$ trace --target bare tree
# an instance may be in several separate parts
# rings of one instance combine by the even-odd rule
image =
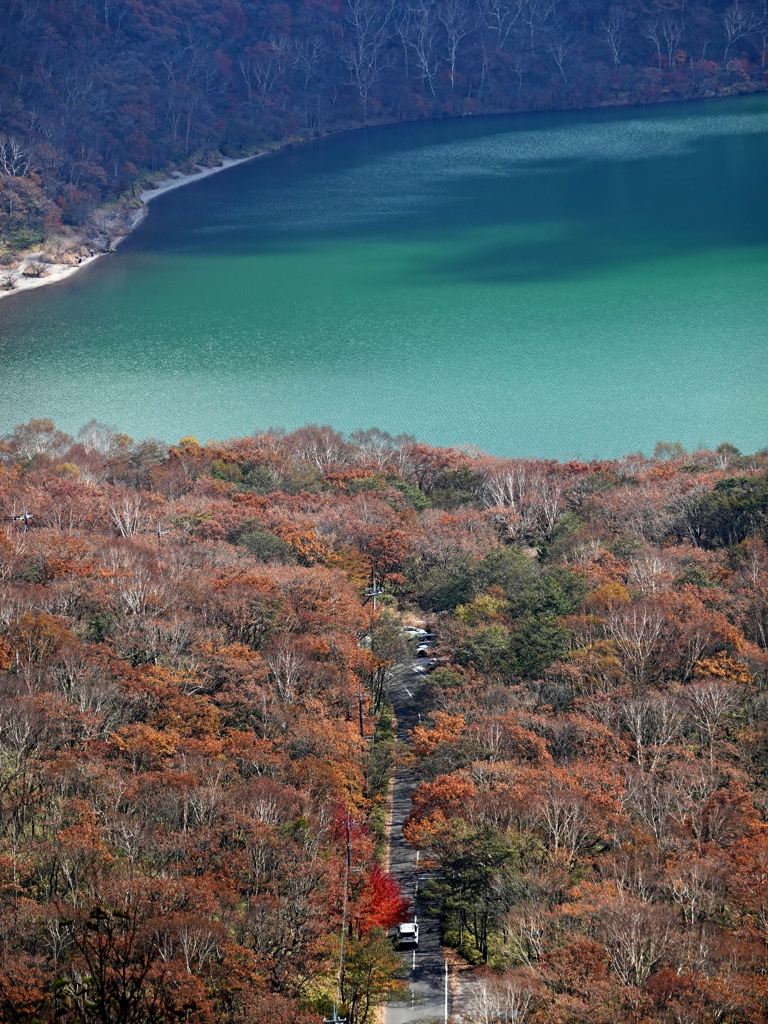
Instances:
[[[472,1024],[493,1024],[501,1020],[514,1020],[523,1024],[527,1018],[533,994],[529,986],[525,985],[521,979],[510,973],[499,978],[485,978],[473,989],[465,1017]]]
[[[61,236],[53,236],[47,239],[44,255],[45,260],[50,263],[61,263],[65,254],[71,249],[71,243],[65,238]]]
[[[726,717],[738,706],[738,694],[735,688],[716,678],[688,687],[686,692],[692,720],[702,739],[706,741],[709,750],[710,764],[714,759],[714,745],[717,735]]]
[[[27,424],[18,425],[12,434],[4,439],[11,447],[12,451],[22,457],[29,458],[43,454],[53,458],[63,455],[72,442],[71,436],[55,427],[53,421],[47,418],[31,419]]]
[[[731,47],[740,39],[754,31],[760,23],[760,18],[754,10],[744,6],[738,0],[725,11],[722,17],[722,21],[726,37],[726,46],[722,63],[727,64]]]
[[[293,436],[296,454],[300,458],[309,462],[323,473],[333,466],[348,463],[352,452],[351,446],[346,443],[342,435],[336,432],[329,426],[308,425],[295,432]]]
[[[753,30],[753,34],[759,38],[760,42],[760,58],[761,66],[765,69],[768,50],[768,17],[763,16]]]
[[[428,83],[432,97],[436,98],[434,83],[442,62],[437,50],[438,29],[435,10],[432,5],[422,0],[418,7],[413,9],[414,16],[411,39],[411,44],[415,54],[416,64],[422,79]]]
[[[93,242],[105,251],[111,251],[117,239],[125,235],[127,230],[124,213],[117,211],[97,211],[91,219],[91,228]]]
[[[615,68],[621,64],[621,52],[626,28],[627,18],[626,13],[622,8],[610,7],[608,17],[600,21],[600,29],[601,37],[609,48]]]
[[[667,907],[650,905],[634,899],[625,899],[602,915],[601,924],[602,938],[616,973],[625,985],[642,986],[652,971],[671,951],[676,939],[676,932],[672,913]]]
[[[560,481],[537,466],[532,466],[520,460],[499,460],[497,464],[491,463],[486,471],[483,489],[483,503],[492,507],[508,507],[520,517],[518,531],[523,534],[535,535],[550,533],[565,508],[563,491]]]
[[[681,735],[684,715],[677,698],[668,694],[655,694],[651,696],[642,696],[631,698],[623,704],[621,717],[623,725],[635,744],[635,760],[642,770],[654,773],[669,753],[669,748]]]
[[[327,53],[327,44],[319,34],[309,37],[299,37],[293,40],[296,67],[300,69],[304,77],[303,87],[306,92],[311,80],[317,77]]]
[[[41,259],[32,259],[27,262],[23,272],[24,276],[39,278],[43,277],[48,271],[48,265]]]
[[[530,901],[515,907],[506,920],[506,928],[509,936],[508,941],[512,954],[517,961],[530,967],[540,958],[544,950],[547,927],[547,921],[545,909],[541,903]]]
[[[118,574],[113,581],[114,592],[126,609],[135,615],[145,615],[150,607],[160,610],[166,605],[163,584],[149,570],[142,566],[136,566],[124,574]]]
[[[657,554],[653,550],[631,560],[628,576],[628,583],[634,590],[635,586],[644,596],[654,596],[671,589],[674,578],[674,574],[667,560]]]
[[[678,47],[683,34],[683,29],[682,25],[678,19],[668,14],[661,23],[661,33],[666,47],[668,59],[668,66],[671,71],[673,68]]]
[[[383,5],[375,0],[348,0],[345,19],[350,34],[342,53],[342,59],[351,72],[352,80],[358,91],[363,113],[363,121],[367,120],[370,92],[378,78],[380,72],[385,63],[385,49],[390,35],[389,28],[392,6]]]
[[[402,48],[404,69],[406,81],[410,78],[410,52],[413,14],[414,12],[409,0],[399,0],[393,11],[392,22]]]
[[[522,0],[480,0],[478,10],[483,23],[492,35],[494,48],[498,51],[503,51],[511,30],[521,16],[523,5]]]
[[[680,806],[680,797],[674,786],[665,782],[656,775],[645,774],[644,772],[628,772],[627,785],[624,796],[624,802],[627,809],[635,814],[649,830],[656,845],[661,851],[672,849],[676,812]]]
[[[18,268],[4,267],[0,269],[0,288],[7,291],[15,289],[20,272]]]
[[[644,24],[643,29],[643,34],[648,41],[654,46],[653,56],[653,60],[657,62],[659,70],[662,68],[662,49],[659,32],[659,25],[657,21],[649,21]]]
[[[268,102],[276,86],[279,76],[279,65],[273,53],[266,48],[262,51],[256,51],[253,47],[238,63],[245,82],[249,100],[253,99],[254,89],[258,95],[259,102],[264,105]]]
[[[455,85],[456,67],[461,45],[465,38],[471,33],[473,26],[466,0],[443,0],[438,9],[438,20],[443,26],[446,43],[447,59],[450,70],[451,90],[453,91]]]
[[[607,637],[615,642],[622,656],[624,673],[635,683],[645,682],[649,676],[654,656],[662,638],[664,622],[658,610],[651,605],[641,604],[628,609],[614,611],[606,622]]]
[[[549,855],[554,862],[565,858],[569,864],[574,860],[578,852],[594,840],[594,823],[590,808],[585,798],[558,777],[553,775],[539,798],[529,812],[531,820],[543,834],[549,847]]]
[[[518,97],[521,96],[523,83],[526,72],[528,68],[528,56],[523,47],[515,48],[512,55],[511,64],[513,70],[518,80]]]
[[[358,460],[364,463],[372,463],[381,468],[387,465],[393,465],[396,461],[399,453],[404,445],[416,443],[410,435],[403,434],[394,436],[377,428],[372,428],[367,430],[356,430],[350,436],[350,441],[355,447]]]
[[[141,497],[137,496],[126,496],[120,505],[112,505],[110,509],[113,521],[122,537],[134,536],[138,533],[146,518]]]
[[[668,870],[668,886],[671,897],[681,908],[685,922],[688,927],[693,927],[696,921],[711,913],[722,886],[721,869],[716,861],[698,858],[694,860],[687,859],[682,863],[673,863]]]
[[[24,177],[30,169],[32,159],[30,151],[15,137],[2,133],[0,137],[0,173],[12,177]]]
[[[747,539],[742,546],[744,553],[744,559],[741,566],[741,578],[746,581],[748,586],[754,588],[761,584],[768,574],[768,550],[763,540],[759,537],[754,536]]]
[[[296,701],[297,696],[297,687],[307,670],[307,663],[305,658],[293,647],[285,643],[281,643],[274,647],[265,658],[276,688],[278,700],[283,703]]]
[[[533,53],[536,46],[536,36],[549,22],[551,16],[556,6],[556,0],[528,0],[522,11],[522,19],[528,30],[528,45],[529,53]]]
[[[77,435],[78,442],[89,452],[94,452],[105,455],[113,451],[116,443],[116,439],[126,435],[119,435],[115,428],[92,419],[81,428]]]
[[[575,45],[575,38],[572,32],[561,24],[557,24],[553,29],[550,35],[548,46],[549,51],[558,67],[564,82],[568,81],[564,68],[564,63],[567,55]]]

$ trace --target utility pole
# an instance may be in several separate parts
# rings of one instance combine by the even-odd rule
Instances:
[[[350,819],[347,811],[345,822],[346,851],[345,862],[341,936],[340,949],[339,977],[338,981],[340,1002],[343,982],[344,960],[348,895],[348,887],[351,859]]]
[[[346,1017],[338,1017],[338,1006],[342,1003],[343,991],[345,944],[347,920],[348,885],[351,862],[351,850],[350,817],[348,811],[345,820],[345,832],[346,848],[343,895],[341,932],[340,943],[339,966],[337,984],[337,998],[333,1008],[333,1016],[329,1018],[323,1018],[323,1024],[346,1024]]]
[[[322,1017],[323,1024],[346,1024],[346,1017],[339,1017],[337,1012],[338,1008],[336,1004],[334,1004],[333,1012],[333,1016],[330,1018]]]
[[[2,517],[7,521],[23,523],[23,532],[27,532],[32,521],[35,517],[25,507],[23,514]]]
[[[361,738],[365,738],[364,723],[364,712],[363,699],[366,694],[362,691],[358,691],[356,695],[358,699],[359,721],[359,726]]]
[[[370,600],[372,604],[372,612],[375,613],[376,609],[376,599],[384,592],[382,588],[379,588],[376,581],[375,573],[372,569],[371,586],[365,590],[366,599],[364,604]]]
[[[323,1024],[346,1024],[346,1017],[339,1017],[337,1012],[338,1008],[336,1004],[334,1004],[333,1012],[333,1016],[330,1018],[322,1017]]]
[[[373,648],[373,631],[377,597],[383,593],[383,589],[378,587],[376,579],[375,572],[372,567],[371,578],[371,586],[365,590],[365,598],[363,602],[364,607],[370,600],[371,604],[371,613],[369,631],[371,638],[371,648]]]

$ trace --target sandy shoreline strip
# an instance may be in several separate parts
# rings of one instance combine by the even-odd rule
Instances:
[[[148,212],[148,204],[159,196],[169,191],[203,179],[219,172],[266,155],[265,151],[242,158],[222,158],[221,164],[211,167],[199,167],[198,173],[186,174],[176,170],[173,175],[141,193],[139,198],[143,206],[136,211],[128,226],[128,233],[134,230],[144,219]],[[36,262],[41,252],[37,252],[28,255],[21,260],[14,289],[8,290],[0,290],[0,300],[33,289],[60,282],[88,266],[105,253],[97,253],[92,257],[84,257],[79,264],[67,264],[57,263],[47,264],[46,272],[44,277],[23,276],[23,271],[28,264]],[[128,235],[121,235],[115,241],[113,245],[117,245]]]

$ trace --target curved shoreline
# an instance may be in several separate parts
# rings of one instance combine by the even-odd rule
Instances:
[[[196,165],[199,169],[196,173],[188,174],[179,171],[173,172],[172,176],[157,183],[153,188],[143,191],[138,197],[142,205],[135,213],[128,223],[126,233],[117,237],[112,247],[119,245],[147,216],[149,203],[164,193],[208,177],[237,165],[254,160],[266,155],[272,151],[266,150],[243,158],[222,158],[221,164],[211,167]],[[22,258],[19,269],[20,275],[13,289],[0,290],[0,300],[48,285],[53,285],[65,280],[109,253],[99,252],[87,257],[83,257],[80,263],[50,263],[44,277],[23,276],[24,269],[39,257],[40,251],[26,255]]]
[[[197,171],[191,174],[175,171],[167,178],[138,194],[141,205],[127,223],[125,234],[119,235],[112,244],[112,252],[149,214],[148,204],[167,192],[244,163],[266,156],[278,153],[289,146],[317,141],[336,135],[368,128],[415,122],[392,120],[384,120],[373,123],[348,125],[322,134],[319,138],[289,138],[273,149],[268,149],[240,158],[221,157],[221,163],[211,167],[195,164]],[[23,270],[30,263],[35,263],[40,251],[23,256],[19,268],[20,275],[12,289],[0,290],[0,300],[31,290],[63,281],[110,252],[99,252],[90,257],[83,257],[80,263],[70,264],[50,263],[44,277],[23,276]],[[767,88],[733,94],[725,93],[680,99],[672,97],[666,97],[647,103],[603,103],[575,108],[567,108],[570,112],[623,108],[629,109],[674,104],[688,105],[692,103],[754,95],[766,92]],[[562,108],[545,108],[547,109],[489,112],[455,115],[459,117],[505,117],[516,114],[534,114],[562,112]]]

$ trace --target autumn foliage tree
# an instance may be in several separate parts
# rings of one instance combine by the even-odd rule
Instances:
[[[511,1012],[526,1022],[759,1022],[764,1021],[768,901],[765,823],[768,758],[767,534],[760,505],[768,458],[721,450],[688,455],[669,445],[654,456],[586,464],[497,459],[368,431],[348,438],[318,426],[209,444],[140,442],[94,422],[73,439],[46,420],[33,420],[0,441],[0,1004],[4,1020],[244,1022],[269,1014],[306,1024],[329,1012],[337,995],[339,943],[346,892],[344,1007],[357,1024],[370,1022],[376,1003],[398,993],[402,979],[385,933],[411,910],[381,862],[383,803],[394,761],[415,772],[418,782],[405,831],[434,877],[422,894],[442,921],[443,937],[472,962],[493,969],[473,1004],[480,1021]],[[435,633],[417,698],[422,717],[406,748],[395,742],[387,691],[387,667],[417,654],[407,626],[419,622]],[[384,592],[375,611],[364,599],[373,572]]]

